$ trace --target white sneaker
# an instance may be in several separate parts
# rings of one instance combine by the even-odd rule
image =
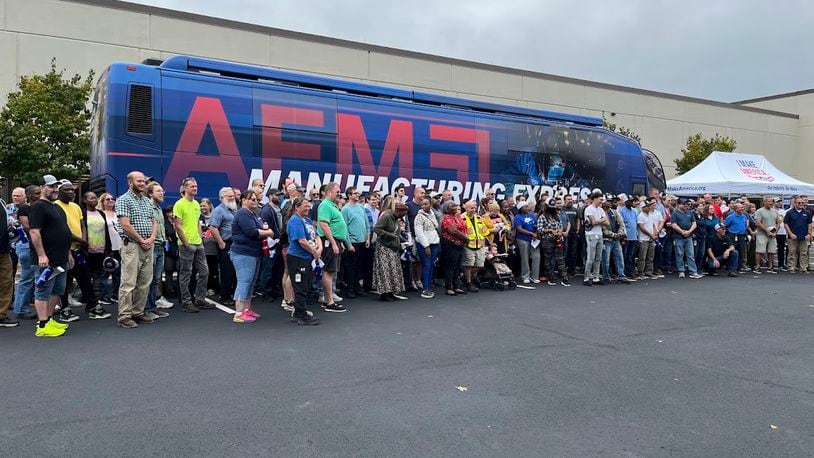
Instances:
[[[523,284],[529,284],[531,282],[529,278],[524,278],[522,281]]]
[[[293,305],[292,305],[287,301],[284,298],[281,303],[281,308],[288,312],[292,312],[293,314],[294,309]]]
[[[678,275],[678,278],[685,278],[685,274],[684,272],[680,272]]]
[[[157,301],[156,299],[156,304],[157,308],[166,309],[170,309],[174,307],[174,304],[162,296]]]
[[[74,307],[78,307],[85,306],[86,304],[79,301],[72,296],[74,295],[68,295],[68,302],[69,306]]]
[[[531,279],[531,282],[535,284],[539,284],[541,281],[537,278],[533,278],[535,279]]]
[[[689,278],[694,279],[698,279],[703,278],[703,275],[701,275],[698,273],[694,273],[690,275]]]
[[[393,297],[400,300],[408,300],[408,297],[397,294],[393,294]]]
[[[339,302],[343,301],[343,298],[339,296],[335,293],[332,293],[332,295],[334,302]]]

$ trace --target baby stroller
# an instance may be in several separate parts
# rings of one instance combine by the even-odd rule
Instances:
[[[494,249],[486,253],[484,269],[481,272],[480,283],[496,290],[501,291],[507,288],[511,289],[515,289],[517,285],[514,279],[514,274],[505,261],[507,254],[498,254]]]

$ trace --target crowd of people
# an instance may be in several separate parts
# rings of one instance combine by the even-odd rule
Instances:
[[[259,296],[280,303],[298,325],[320,324],[309,305],[318,302],[323,312],[344,313],[349,300],[374,293],[383,301],[407,300],[411,291],[432,300],[440,290],[449,297],[476,293],[484,286],[500,290],[533,284],[570,287],[572,278],[581,273],[583,286],[622,284],[674,274],[692,279],[724,272],[732,278],[741,273],[808,272],[812,221],[807,196],[793,196],[789,210],[771,196],[764,197],[760,209],[745,196],[730,200],[707,194],[694,199],[680,199],[652,190],[648,196],[605,195],[597,190],[581,200],[563,194],[498,198],[492,189],[479,199],[457,202],[450,191],[431,193],[420,187],[413,189],[411,198],[403,185],[391,195],[341,188],[334,182],[310,191],[287,179],[283,189],[265,189],[259,179],[246,192],[228,186],[219,190],[216,205],[208,198],[199,199],[196,179],[184,178],[176,203],[165,202],[162,185],[135,170],[127,176],[128,191],[120,196],[85,192],[76,204],[77,185],[45,174],[39,184],[12,190],[12,203],[1,207],[9,230],[0,232],[0,327],[14,327],[22,320],[35,320],[36,337],[63,336],[71,322],[81,319],[73,310],[82,306],[89,319],[110,319],[115,307],[117,325],[128,329],[166,318],[177,302],[183,312],[196,313],[221,305],[231,311],[233,323],[251,323],[262,317],[252,305]]]

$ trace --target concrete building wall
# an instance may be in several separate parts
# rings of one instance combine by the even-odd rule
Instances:
[[[699,132],[705,135],[721,134],[738,140],[738,151],[763,154],[783,170],[801,179],[814,180],[814,167],[796,167],[802,151],[807,151],[814,142],[814,100],[808,99],[741,106],[493,66],[286,31],[109,0],[0,0],[0,100],[1,104],[21,75],[47,71],[52,57],[71,73],[85,73],[90,69],[100,72],[113,61],[139,62],[146,58],[164,59],[174,54],[189,54],[306,72],[519,106],[598,116],[604,112],[612,123],[632,129],[642,137],[644,146],[660,156],[668,177],[674,176],[673,159],[678,158],[688,136]]]

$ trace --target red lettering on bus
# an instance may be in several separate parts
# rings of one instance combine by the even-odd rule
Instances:
[[[468,159],[464,156],[457,154],[450,154],[446,153],[432,152],[430,155],[430,167],[433,168],[448,169],[457,171],[457,180],[462,183],[468,181],[469,170]]]
[[[390,176],[398,154],[398,167],[397,176],[411,180],[413,176],[413,125],[411,121],[391,120],[385,143],[376,165],[360,116],[348,114],[337,114],[338,135],[337,144],[337,172],[346,175],[353,174],[353,154],[355,150],[360,168],[361,175],[380,176]]]
[[[440,140],[465,143],[471,143],[476,145],[476,149],[478,168],[478,176],[477,180],[483,183],[490,181],[489,174],[489,153],[490,149],[489,145],[490,133],[486,130],[439,125],[430,125],[430,138],[434,140]],[[458,170],[459,179],[462,183],[470,180],[468,176],[468,156],[444,154],[437,159],[433,158],[441,153],[431,153],[430,160],[431,164],[438,163],[451,163],[452,167],[443,167]],[[454,156],[457,156],[457,160],[453,161]]]
[[[229,184],[248,183],[248,175],[220,99],[207,97],[196,97],[174,155],[165,175],[164,185],[168,189],[174,189],[179,186],[183,178],[191,175],[195,172],[211,172],[226,173]],[[207,128],[211,129],[218,151],[218,155],[198,155],[199,148]]]
[[[283,124],[320,127],[324,126],[324,115],[322,111],[275,105],[263,104],[261,108],[262,130],[262,167],[265,173],[275,170],[282,170],[282,159],[286,158],[317,161],[321,160],[321,146],[316,144],[282,141]]]

